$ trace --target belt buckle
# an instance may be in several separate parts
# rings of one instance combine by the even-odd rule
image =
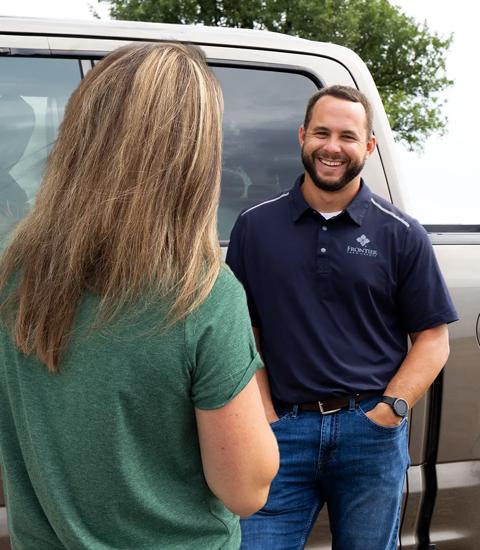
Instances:
[[[319,409],[322,415],[327,415],[335,413],[341,410],[341,408],[339,408],[327,411],[324,411],[323,407],[323,403],[320,401],[318,401],[318,403]]]

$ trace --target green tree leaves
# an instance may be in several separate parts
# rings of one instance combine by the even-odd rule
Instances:
[[[453,83],[446,76],[445,57],[453,37],[442,37],[429,30],[425,22],[419,23],[386,0],[129,0],[111,0],[111,16],[117,19],[185,24],[200,23],[207,25],[264,29],[285,33],[316,41],[331,42],[351,48],[364,60],[372,74],[378,88],[395,135],[411,149],[420,149],[427,138],[433,134],[442,134],[445,130],[447,121],[442,112],[441,93]]]

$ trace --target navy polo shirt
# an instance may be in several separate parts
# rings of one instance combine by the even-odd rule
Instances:
[[[363,181],[356,197],[340,215],[327,220],[309,206],[301,194],[302,175],[291,190],[246,210],[239,217],[233,229],[226,261],[246,290],[253,326],[260,329],[261,347],[268,372],[273,399],[290,403],[299,403],[368,391],[383,391],[401,364],[407,352],[407,334],[454,321],[458,318],[436,260],[428,235],[420,224],[371,191]]]

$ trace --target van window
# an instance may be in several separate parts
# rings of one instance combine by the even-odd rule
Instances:
[[[311,79],[300,73],[254,68],[215,66],[213,69],[223,89],[225,105],[224,124],[224,148],[221,199],[219,213],[219,234],[222,241],[228,240],[232,226],[241,211],[291,187],[295,179],[302,171],[297,135],[298,127],[302,122],[307,101],[318,87]],[[81,76],[79,61],[74,59],[28,58],[0,58],[0,135],[9,137],[0,141],[0,239],[9,232],[31,206],[39,186],[46,158],[56,137],[68,98],[79,83]]]
[[[4,237],[30,208],[40,183],[46,158],[56,137],[59,125],[62,119],[67,100],[80,81],[81,75],[78,60],[42,58],[13,58],[0,58],[0,240]]]
[[[224,144],[222,186],[219,214],[219,231],[221,241],[226,241],[238,215],[242,210],[277,194],[293,185],[295,179],[302,171],[298,138],[298,127],[302,123],[308,98],[318,89],[316,85],[309,77],[298,73],[235,67],[212,67],[223,89],[225,107],[224,120]]]

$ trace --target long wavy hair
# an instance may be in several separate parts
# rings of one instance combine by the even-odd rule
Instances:
[[[146,294],[169,299],[168,323],[176,323],[204,302],[217,278],[221,262],[216,215],[219,197],[222,147],[221,124],[223,100],[219,85],[207,66],[202,51],[193,46],[174,43],[128,45],[113,52],[88,73],[69,101],[56,143],[48,159],[44,176],[34,208],[19,225],[0,263],[0,292],[12,278],[18,279],[15,288],[0,305],[3,316],[11,328],[17,347],[26,355],[34,354],[52,372],[58,372],[62,352],[68,342],[76,310],[84,292],[91,290],[101,295],[100,316],[105,321]]]

